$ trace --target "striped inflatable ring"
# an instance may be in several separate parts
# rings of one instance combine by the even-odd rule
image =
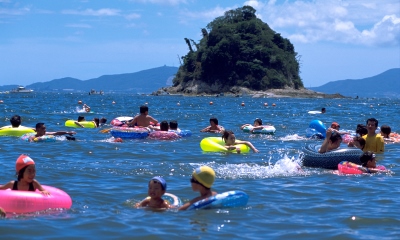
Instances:
[[[363,153],[361,149],[355,148],[351,148],[347,147],[331,151],[324,153],[319,153],[318,151],[322,144],[309,144],[302,148],[304,155],[302,160],[303,162],[303,166],[310,167],[322,168],[331,169],[338,169],[338,164],[343,161],[347,161],[352,162],[356,164],[361,164],[360,157]]]
[[[129,127],[113,127],[110,131],[111,135],[115,138],[137,139],[142,139],[148,137],[149,133],[149,129],[145,128]]]

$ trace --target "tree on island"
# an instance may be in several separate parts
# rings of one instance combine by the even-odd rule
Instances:
[[[225,12],[224,16],[218,17],[201,30],[203,38],[197,43],[191,39],[184,38],[189,48],[187,55],[182,57],[184,63],[180,67],[173,81],[174,86],[182,85],[193,80],[201,81],[209,85],[217,84],[230,87],[237,86],[244,87],[254,90],[259,90],[276,89],[288,87],[299,89],[304,87],[301,79],[299,75],[299,57],[290,41],[274,31],[265,23],[258,19],[255,14],[256,10],[248,5],[243,7]]]

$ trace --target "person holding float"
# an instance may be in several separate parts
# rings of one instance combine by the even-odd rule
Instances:
[[[71,136],[77,133],[73,131],[64,131],[50,132],[46,132],[46,127],[44,123],[37,123],[36,126],[36,134],[31,134],[29,135],[27,140],[31,142],[36,141],[44,141],[49,140],[45,137],[54,138],[54,136],[66,135],[70,135]],[[67,140],[75,140],[75,138],[73,137],[66,136]]]
[[[157,176],[159,177],[154,177],[149,181],[148,186],[148,197],[143,200],[135,205],[137,207],[147,207],[155,209],[166,209],[170,208],[170,204],[161,197],[166,193],[167,186],[166,181],[161,177]]]
[[[192,190],[201,194],[197,197],[186,203],[178,209],[181,210],[187,210],[193,204],[204,199],[217,195],[217,193],[211,190],[211,188],[214,182],[215,178],[215,174],[214,170],[210,167],[206,166],[202,166],[197,168],[193,171],[191,179],[190,179]]]
[[[40,183],[35,179],[36,173],[35,163],[30,157],[25,155],[21,155],[16,162],[16,172],[18,177],[16,181],[11,181],[4,185],[0,186],[0,190],[10,189],[14,190],[33,191],[37,189],[44,195],[50,195],[50,193],[42,187]]]
[[[274,134],[276,130],[273,126],[269,125],[263,125],[262,121],[260,118],[256,118],[254,121],[253,125],[249,124],[245,124],[241,126],[241,130],[242,130],[245,132],[255,133],[268,134]]]
[[[387,173],[391,171],[386,169],[384,166],[376,164],[376,156],[372,151],[368,151],[363,153],[360,157],[361,166],[354,163],[347,161],[343,161],[339,163],[338,168],[340,173],[347,174],[353,174],[372,173],[376,173],[380,172],[383,173]]]
[[[338,132],[331,128],[328,128],[326,131],[326,137],[318,152],[320,153],[324,153],[339,148],[340,145],[342,141],[342,137],[341,136]]]
[[[240,148],[234,145],[242,144],[246,145],[256,153],[260,152],[253,146],[251,142],[245,141],[240,141],[236,140],[235,136],[233,132],[229,130],[227,130],[223,132],[222,138],[224,141],[226,150],[230,151],[231,150],[236,150],[238,154],[239,152],[240,154]]]

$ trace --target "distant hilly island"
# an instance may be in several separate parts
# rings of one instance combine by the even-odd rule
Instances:
[[[34,90],[36,92],[70,91],[79,92],[88,92],[92,89],[98,91],[102,90],[104,93],[111,92],[151,93],[163,87],[171,86],[174,77],[178,70],[178,67],[163,66],[133,73],[118,74],[110,75],[104,75],[97,78],[86,80],[82,80],[70,77],[61,78],[45,82],[40,82],[25,86],[26,88]],[[352,97],[400,97],[400,68],[395,68],[386,71],[378,75],[362,79],[351,79],[332,81],[319,87],[310,87],[309,89],[315,91],[330,94],[338,93],[345,96]],[[20,85],[5,85],[0,87],[0,91],[9,91],[18,87]]]
[[[84,92],[89,92],[93,89],[98,92],[103,91],[104,93],[111,92],[150,93],[157,90],[160,88],[172,85],[172,81],[179,68],[177,67],[161,66],[163,67],[159,67],[132,73],[108,75],[104,75],[97,78],[86,80],[82,80],[70,77],[61,78],[45,82],[40,82],[25,86],[27,89],[31,89],[37,92],[67,91]],[[20,85],[8,85],[4,86],[0,86],[0,91],[8,91],[16,88]]]
[[[342,95],[352,97],[363,97],[388,98],[393,97],[400,98],[400,68],[393,68],[395,69],[390,69],[382,73],[375,76],[370,77],[361,79],[348,79],[344,80],[332,81],[323,85],[319,87],[310,87],[309,89],[314,91],[326,93],[328,94],[339,93]]]

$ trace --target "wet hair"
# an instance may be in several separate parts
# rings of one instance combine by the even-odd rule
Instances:
[[[99,123],[104,124],[107,122],[107,119],[103,117],[99,120]]]
[[[368,132],[368,131],[365,125],[361,124],[358,124],[356,130],[356,134],[360,134],[358,135],[363,136],[367,134]]]
[[[143,104],[140,108],[140,113],[143,113],[148,112],[148,106],[144,105]]]
[[[36,130],[40,129],[40,128],[46,124],[42,123],[37,123],[35,127],[36,127]]]
[[[390,126],[386,125],[382,125],[381,128],[381,132],[388,135],[391,133],[391,129]]]
[[[178,126],[178,125],[177,121],[170,121],[169,124],[170,129],[175,130],[177,130]]]
[[[326,110],[326,108],[322,108],[321,111],[321,112],[325,112]]]
[[[20,170],[17,174],[17,180],[19,181],[23,178],[25,170],[26,170],[29,165],[26,166]]]
[[[259,118],[257,118],[253,121],[256,122],[260,125],[262,125],[262,120]]]
[[[98,126],[99,128],[100,121],[99,123],[99,118],[94,118],[93,120],[95,123],[97,128]]]
[[[361,149],[362,151],[364,149],[366,142],[364,138],[360,137],[355,137],[353,141],[356,141],[360,143]]]
[[[162,121],[160,124],[160,130],[163,131],[168,131],[169,130],[169,126],[167,121]]]
[[[332,143],[336,143],[338,141],[342,141],[342,137],[341,136],[338,132],[334,131],[329,139]]]
[[[217,125],[218,125],[218,119],[216,118],[210,118],[210,120],[208,121],[213,122]]]
[[[10,120],[10,122],[13,128],[14,127],[19,127],[21,124],[21,117],[18,115],[14,115]]]
[[[223,131],[222,135],[222,139],[226,142],[228,138],[230,135],[234,135],[233,131],[229,130],[224,130],[226,131]]]
[[[79,121],[77,122],[85,121],[85,117],[83,116],[79,116],[77,121]]]
[[[367,118],[366,124],[368,125],[369,120],[370,121],[375,123],[375,127],[378,127],[378,120],[374,118],[369,118],[368,120]]]
[[[364,152],[360,157],[360,162],[361,162],[363,167],[366,167],[367,163],[374,158],[375,158],[375,156],[374,152],[370,151],[366,151],[368,152]]]

